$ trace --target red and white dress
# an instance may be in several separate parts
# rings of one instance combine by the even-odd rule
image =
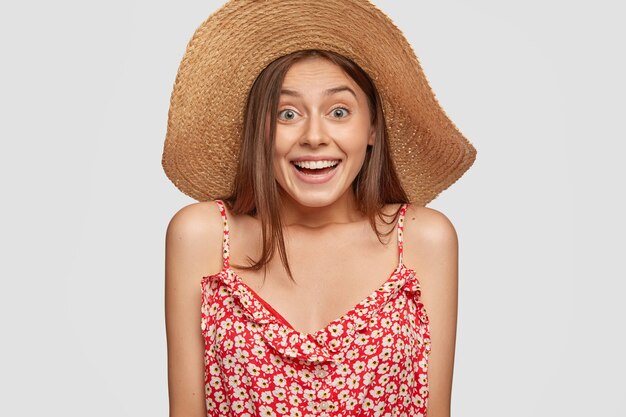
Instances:
[[[229,231],[224,202],[216,200],[223,218],[223,269],[219,273],[202,278],[201,329],[205,344],[205,393],[207,416],[267,417],[282,416],[300,417],[317,416],[349,417],[356,416],[395,416],[418,417],[425,416],[429,391],[427,373],[430,344],[428,317],[420,297],[420,285],[414,271],[403,265],[403,226],[407,205],[402,206],[397,226],[399,264],[387,281],[345,314],[315,333],[307,334],[294,330],[288,322],[241,280],[229,266]]]

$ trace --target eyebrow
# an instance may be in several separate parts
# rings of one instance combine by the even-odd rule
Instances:
[[[324,95],[329,96],[340,92],[347,91],[352,94],[355,98],[357,98],[356,94],[353,89],[347,86],[339,86],[337,87],[331,88],[324,91]],[[303,97],[300,93],[294,90],[286,89],[281,89],[281,95],[286,95],[296,97]]]

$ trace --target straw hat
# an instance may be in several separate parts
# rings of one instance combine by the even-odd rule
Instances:
[[[230,0],[200,25],[189,42],[177,74],[171,98],[162,162],[166,175],[182,192],[199,201],[213,199],[230,193],[237,166],[247,94],[258,74],[275,59],[299,50],[312,49],[328,50],[343,55],[356,63],[372,78],[381,96],[389,137],[391,154],[403,187],[413,204],[425,205],[460,178],[474,162],[477,151],[448,118],[436,100],[412,48],[401,32],[386,15],[368,1],[358,0]]]

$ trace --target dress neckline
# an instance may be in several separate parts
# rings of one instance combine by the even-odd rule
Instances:
[[[242,289],[247,292],[252,299],[260,303],[265,310],[267,315],[271,316],[283,325],[287,327],[291,330],[303,336],[316,338],[319,334],[327,331],[331,326],[342,322],[359,310],[370,305],[372,301],[380,294],[393,288],[393,283],[407,274],[411,277],[415,277],[415,270],[406,267],[403,263],[397,266],[386,279],[385,281],[373,290],[365,297],[341,316],[332,320],[320,329],[309,333],[298,330],[281,314],[264,299],[252,288],[244,282],[240,275],[229,266],[223,269],[217,274],[210,277],[222,274],[226,274],[230,279],[228,281],[235,283]]]
[[[396,224],[397,232],[397,244],[399,255],[399,260],[396,267],[383,283],[370,292],[367,296],[338,318],[334,319],[322,328],[311,333],[302,332],[294,328],[280,313],[243,281],[240,275],[230,267],[230,251],[229,238],[230,234],[225,206],[222,200],[215,200],[223,220],[223,266],[221,272],[204,278],[221,278],[232,289],[232,294],[244,299],[244,307],[250,307],[249,315],[260,323],[274,322],[285,328],[288,332],[297,334],[299,338],[318,339],[324,334],[328,334],[330,328],[335,325],[346,323],[353,323],[357,317],[374,306],[380,305],[404,286],[410,289],[419,291],[419,284],[414,270],[406,267],[403,261],[403,234],[404,218],[408,204],[403,204],[400,208],[400,213]],[[367,323],[360,323],[358,319],[357,330],[367,327]],[[412,285],[405,285],[412,282]]]

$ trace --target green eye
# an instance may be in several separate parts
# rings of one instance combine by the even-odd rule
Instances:
[[[296,115],[295,111],[294,111],[290,109],[286,109],[279,112],[279,118],[286,120],[290,120],[294,119]]]
[[[332,111],[332,113],[333,117],[340,118],[346,117],[349,113],[347,109],[343,108],[337,108]]]

